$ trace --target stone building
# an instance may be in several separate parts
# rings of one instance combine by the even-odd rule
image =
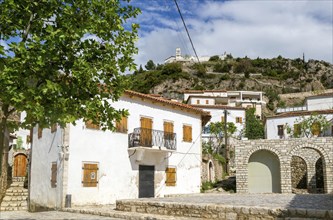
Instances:
[[[236,146],[235,158],[236,164],[237,193],[291,193],[293,185],[300,183],[302,173],[296,176],[292,169],[292,164],[293,160],[300,160],[304,161],[303,168],[306,168],[306,183],[308,192],[316,192],[333,193],[333,137],[319,137],[315,138],[294,138],[282,140],[253,140],[237,141]]]
[[[202,155],[201,172],[201,182],[212,182],[222,180],[223,176],[223,168],[222,164],[211,155],[209,154],[204,154]]]

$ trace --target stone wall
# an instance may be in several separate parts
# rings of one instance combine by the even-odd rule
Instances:
[[[323,169],[324,191],[326,193],[333,193],[333,137],[320,137],[316,138],[297,138],[281,140],[245,140],[235,143],[236,148],[235,153],[237,188],[237,192],[242,193],[248,193],[248,162],[251,155],[257,151],[262,150],[267,150],[274,154],[279,158],[281,179],[280,184],[282,193],[292,193],[291,174],[291,162],[292,156],[298,156],[305,160],[307,167],[307,171],[308,187],[309,191],[316,192],[316,172],[315,165],[318,159],[321,158],[323,162]]]
[[[296,156],[292,156],[291,165],[291,172],[292,188],[295,189],[307,189],[307,166],[305,160],[300,157]]]
[[[209,174],[209,164],[212,163],[213,167],[213,176],[212,181],[217,181],[222,180],[223,172],[223,166],[215,159],[214,159],[212,155],[207,154],[203,154],[202,156],[201,171],[201,183],[210,181]]]

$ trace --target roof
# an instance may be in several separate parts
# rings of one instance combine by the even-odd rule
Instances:
[[[155,102],[168,105],[172,107],[177,107],[181,110],[185,110],[190,111],[193,113],[200,114],[202,117],[203,122],[205,122],[205,123],[209,121],[211,117],[210,113],[201,109],[193,107],[194,106],[189,105],[179,102],[173,101],[160,97],[153,96],[150,94],[145,94],[137,92],[131,90],[127,90],[126,89],[125,94],[131,97],[135,96],[139,98],[146,99]]]
[[[306,98],[320,97],[333,97],[333,92],[328,92],[330,93],[324,93],[315,95],[309,96]]]
[[[266,117],[267,119],[276,118],[282,118],[289,117],[302,116],[314,114],[333,114],[333,109],[328,109],[330,110],[322,110],[306,111],[302,111],[288,112],[273,116],[270,116]]]
[[[242,107],[238,107],[223,105],[200,105],[192,104],[191,106],[198,108],[204,108],[219,109],[223,109],[238,110],[244,110],[246,109]]]
[[[213,92],[227,92],[227,90],[184,90],[183,93],[198,93]]]

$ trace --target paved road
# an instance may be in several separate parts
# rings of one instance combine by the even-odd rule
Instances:
[[[36,219],[45,220],[43,219],[50,220],[63,220],[90,219],[97,219],[97,220],[101,219],[118,220],[118,218],[113,218],[100,216],[85,214],[70,213],[66,212],[54,211],[40,212],[32,213],[25,211],[3,211],[1,212],[0,213],[0,219],[10,219],[31,220]]]

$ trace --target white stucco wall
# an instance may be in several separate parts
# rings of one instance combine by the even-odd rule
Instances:
[[[308,111],[319,110],[333,109],[333,94],[332,96],[318,97],[308,97],[307,100],[307,109]]]
[[[63,160],[59,154],[62,144],[63,130],[58,127],[56,132],[51,133],[50,129],[44,129],[42,134],[42,138],[38,139],[38,129],[36,126],[33,130],[33,146],[31,150],[31,168],[30,199],[30,203],[34,206],[39,206],[52,208],[61,207],[62,177],[62,166]],[[51,170],[52,162],[57,162],[57,186],[54,188],[51,187]]]
[[[295,117],[290,117],[272,118],[267,118],[266,123],[266,138],[269,139],[280,139],[279,135],[278,134],[278,125],[284,125],[284,129],[287,122],[290,127],[292,127],[296,123],[294,122],[298,119],[299,121],[301,118],[301,116],[293,116]],[[324,115],[327,119],[328,120],[332,120],[333,116],[333,114],[327,114],[325,115]],[[284,131],[284,138],[287,138],[288,134],[287,136],[286,128]],[[308,114],[305,118],[310,117]]]
[[[227,109],[228,114],[227,115],[227,122],[232,122],[236,125],[237,129],[237,130],[234,135],[236,137],[238,137],[240,134],[245,125],[245,109]],[[210,122],[221,122],[221,117],[224,116],[224,109],[208,108],[203,108],[204,111],[210,112],[211,116],[211,120],[205,125],[208,126]],[[236,123],[236,117],[242,117],[242,123]],[[203,133],[203,137],[207,137],[204,135]]]

